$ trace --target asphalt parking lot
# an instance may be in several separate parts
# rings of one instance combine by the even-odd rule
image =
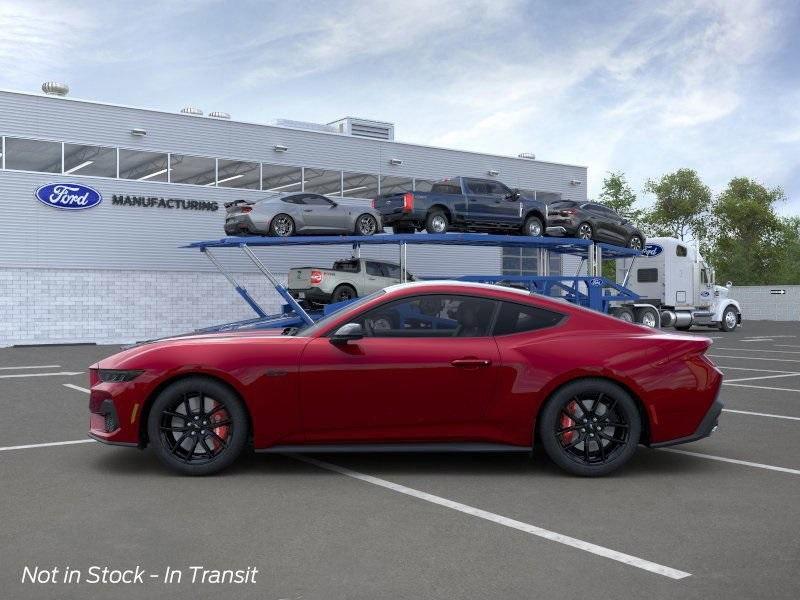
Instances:
[[[726,375],[722,396],[727,408],[713,437],[670,450],[640,449],[631,463],[611,477],[584,480],[561,473],[537,450],[533,455],[315,455],[310,462],[289,456],[250,455],[222,476],[185,478],[166,471],[149,451],[102,446],[86,439],[87,419],[86,366],[118,347],[74,346],[0,349],[0,390],[5,416],[0,422],[0,462],[3,490],[0,502],[0,598],[256,598],[263,599],[442,598],[800,598],[800,502],[800,323],[750,322],[732,334],[700,329],[692,334],[715,338],[710,354]],[[20,583],[24,566],[87,568],[90,564],[132,569],[136,564],[153,573],[198,566],[222,569],[259,568],[256,584],[204,584],[151,582],[113,585]]]

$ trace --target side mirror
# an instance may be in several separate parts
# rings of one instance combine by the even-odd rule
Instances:
[[[725,286],[728,288],[732,287],[733,284],[732,281],[727,281]]]
[[[520,197],[521,195],[519,189],[515,189],[505,196],[506,199],[510,201],[517,201]]]
[[[334,208],[338,207],[338,203],[334,201],[331,201],[332,204],[331,204],[330,208]]]
[[[330,342],[335,345],[346,344],[350,341],[358,340],[363,338],[364,334],[362,326],[358,323],[347,323],[336,330],[330,338]]]

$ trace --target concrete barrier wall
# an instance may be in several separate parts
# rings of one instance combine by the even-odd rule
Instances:
[[[741,303],[743,320],[800,321],[800,285],[775,285],[771,286],[732,286],[730,296]],[[786,293],[772,293],[777,291],[783,291]]]

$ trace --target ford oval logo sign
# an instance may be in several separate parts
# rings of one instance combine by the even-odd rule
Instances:
[[[35,197],[42,203],[55,208],[67,210],[80,210],[94,207],[102,202],[102,195],[94,189],[84,185],[71,183],[69,184],[60,183],[44,185],[35,190]]]
[[[656,256],[663,252],[663,247],[657,244],[646,244],[644,249],[641,252],[643,256],[652,257]]]
[[[591,278],[589,281],[589,285],[592,287],[601,287],[603,284],[603,279],[595,277],[596,278]]]

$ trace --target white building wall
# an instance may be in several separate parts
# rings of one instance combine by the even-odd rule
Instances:
[[[733,286],[730,291],[730,297],[738,301],[741,305],[743,321],[753,320],[800,321],[800,285],[774,285],[772,286]],[[771,290],[785,290],[786,294],[772,294]]]

